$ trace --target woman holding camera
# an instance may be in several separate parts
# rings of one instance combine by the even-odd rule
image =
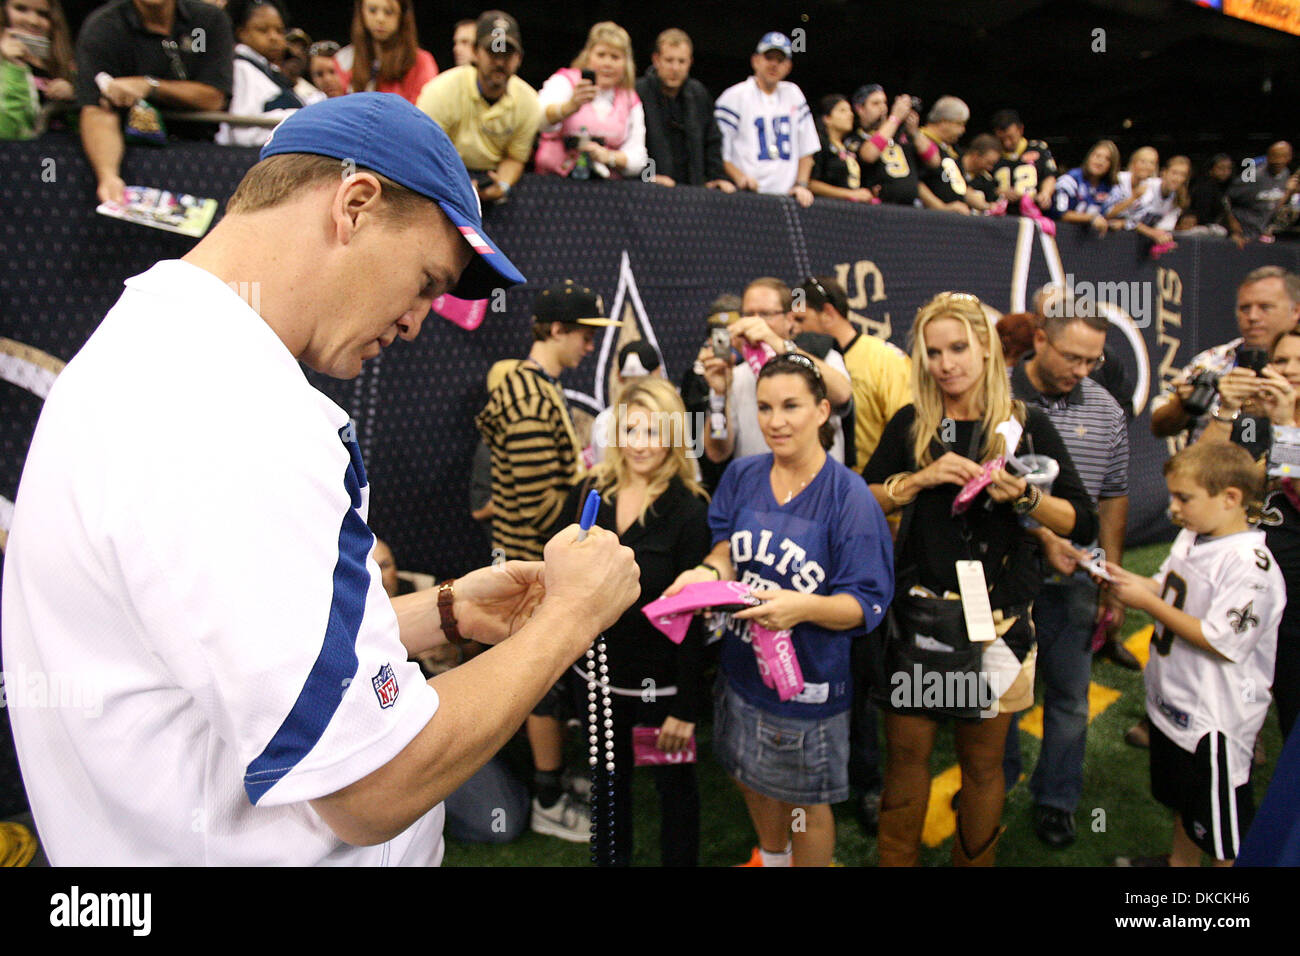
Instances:
[[[1275,447],[1279,443],[1277,436],[1264,433],[1274,426],[1300,427],[1300,327],[1279,334],[1269,353],[1269,363],[1257,369],[1250,367],[1249,350],[1238,348],[1238,366],[1219,378],[1219,407],[1202,434],[1200,441],[1233,441],[1256,452],[1267,446],[1270,436]],[[1284,738],[1289,735],[1300,710],[1300,473],[1296,477],[1272,476],[1260,523],[1270,551],[1281,568],[1287,587],[1287,605],[1279,629],[1273,693]],[[1274,461],[1282,457],[1278,450],[1270,454]]]
[[[940,293],[919,310],[912,329],[913,402],[892,417],[863,476],[886,514],[902,510],[896,550],[896,589],[882,654],[887,672],[876,692],[885,715],[887,754],[878,841],[880,866],[916,865],[930,787],[929,760],[940,718],[957,717],[956,746],[962,777],[953,865],[993,865],[1004,798],[1003,749],[1011,715],[1033,705],[1034,639],[1029,606],[1042,581],[1036,541],[1020,522],[1026,516],[1082,545],[1094,540],[1098,516],[1058,435],[1045,413],[1012,400],[999,342],[977,297],[963,293]],[[1049,494],[991,462],[1010,451],[998,427],[1012,418],[1023,426],[1023,448],[1057,460],[1061,469]],[[959,492],[986,472],[991,481],[965,511],[953,508]],[[967,625],[968,602],[984,591],[993,619]],[[936,677],[943,693],[931,694]],[[946,600],[965,591],[963,600]]]
[[[561,68],[548,79],[538,94],[543,116],[540,141],[535,156],[536,172],[577,178],[606,177],[630,177],[639,174],[647,163],[644,109],[636,90],[631,42],[626,30],[609,21],[595,24],[590,30],[586,44],[569,68]]]
[[[829,456],[831,407],[820,374],[807,356],[785,353],[765,363],[756,383],[759,426],[772,453],[734,460],[723,475],[708,514],[714,546],[700,567],[684,572],[665,593],[671,595],[687,584],[721,579],[742,581],[761,603],[733,614],[723,639],[719,679],[714,692],[714,753],[742,791],[760,842],[748,866],[828,866],[836,839],[831,804],[848,798],[848,724],[851,699],[850,648],[853,637],[878,624],[893,590],[889,531],[881,511],[856,475]],[[756,656],[764,645],[753,641],[750,628],[755,624],[774,632],[788,631],[804,685],[788,685],[785,700]]]

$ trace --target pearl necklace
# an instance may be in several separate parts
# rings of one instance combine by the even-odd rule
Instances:
[[[614,865],[614,735],[606,640],[603,632],[586,652],[588,685],[589,764],[592,784],[591,797],[591,862],[596,865]],[[604,774],[600,774],[601,752],[601,735],[597,723],[598,686],[600,699],[604,742]],[[605,851],[605,860],[600,860],[602,844]],[[602,793],[602,775],[605,788]]]

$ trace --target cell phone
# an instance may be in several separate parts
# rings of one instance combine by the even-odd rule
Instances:
[[[718,358],[726,360],[730,358],[731,352],[730,336],[728,330],[724,327],[718,327],[710,330],[710,340],[714,354]]]
[[[48,37],[11,30],[10,35],[21,42],[26,48],[31,57],[41,61],[48,59],[51,49],[51,41]]]
[[[919,113],[922,111],[923,102],[921,98],[915,96],[911,96],[912,109]]]
[[[1252,369],[1257,375],[1262,374],[1269,361],[1267,350],[1256,347],[1249,347],[1236,350],[1236,367]]]
[[[588,69],[581,71],[581,78],[595,85],[596,79],[594,71]]]
[[[1290,426],[1273,426],[1271,446],[1267,458],[1267,476],[1277,478],[1284,477],[1295,478],[1300,476],[1300,427]]]

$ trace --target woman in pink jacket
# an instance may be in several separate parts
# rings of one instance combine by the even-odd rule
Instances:
[[[544,114],[540,141],[535,157],[536,172],[584,178],[599,177],[613,178],[637,176],[647,164],[644,111],[634,87],[635,75],[630,38],[624,29],[609,21],[593,25],[584,48],[569,68],[561,68],[546,81],[538,97]]]

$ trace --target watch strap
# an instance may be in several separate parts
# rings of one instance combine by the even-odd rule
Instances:
[[[470,642],[459,631],[453,608],[454,602],[454,587],[455,579],[451,578],[438,585],[437,602],[441,629],[447,642],[458,647]]]

